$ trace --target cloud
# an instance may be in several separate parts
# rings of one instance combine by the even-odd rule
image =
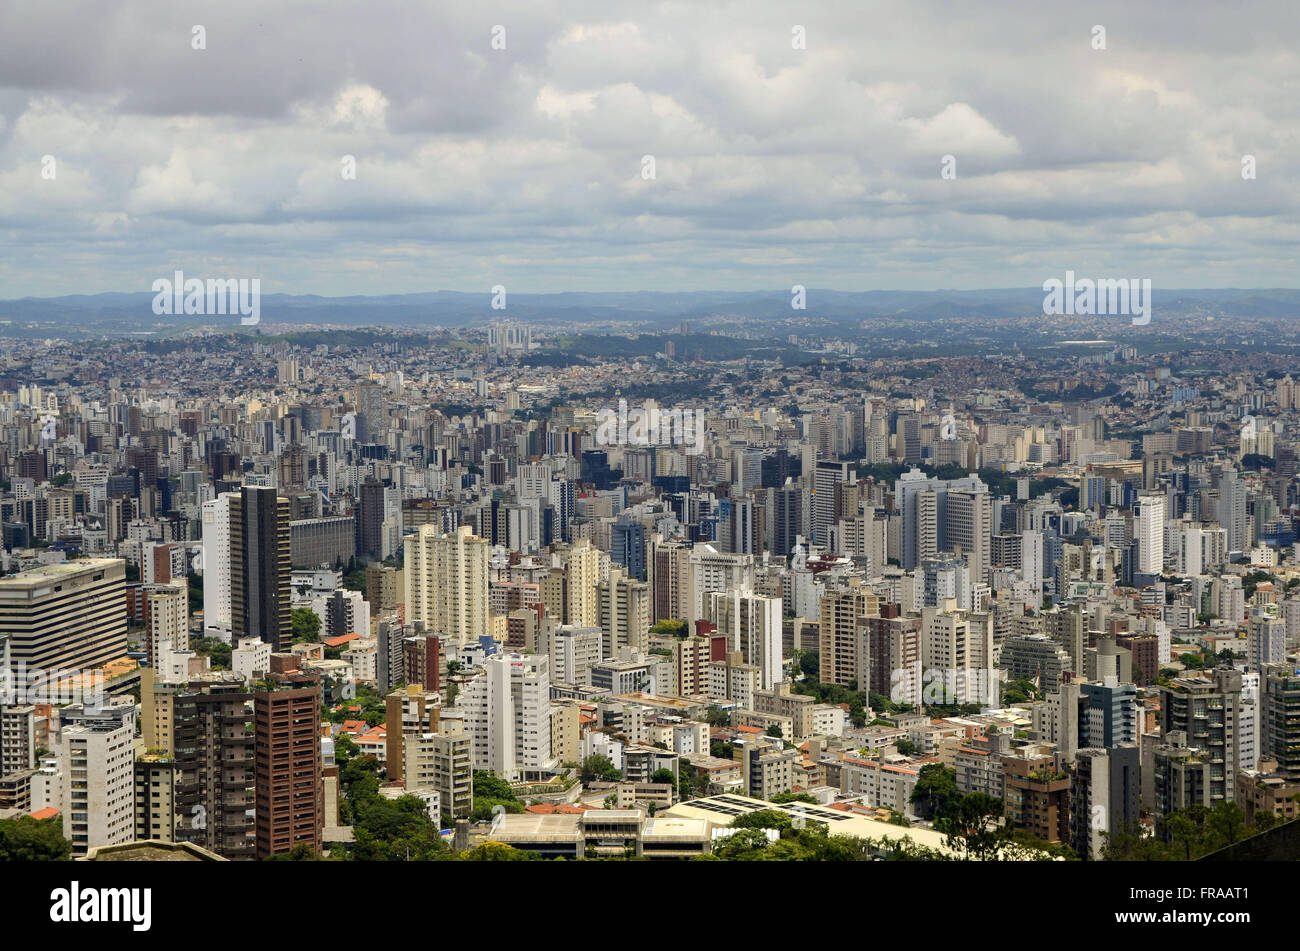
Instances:
[[[346,294],[484,287],[507,280],[521,290],[766,287],[773,282],[849,288],[1040,286],[1046,269],[1101,273],[1111,265],[1172,285],[1293,284],[1300,188],[1290,169],[1300,136],[1291,88],[1300,60],[1289,39],[1300,26],[1300,10],[1266,2],[1191,10],[1173,0],[1099,2],[1082,19],[1066,5],[1003,5],[974,10],[934,0],[886,0],[869,18],[847,0],[797,9],[768,0],[648,5],[624,16],[593,0],[551,5],[509,0],[491,9],[382,0],[325,11],[307,0],[267,4],[244,0],[193,8],[163,0],[0,6],[0,286],[11,296],[140,289],[185,261],[220,260],[227,271],[262,275],[267,292]],[[1091,48],[1091,24],[1107,25],[1108,50]],[[205,25],[207,50],[191,49],[193,23]],[[1258,178],[1241,179],[1242,155],[1255,156]],[[56,156],[57,179],[41,179],[42,156]],[[956,156],[956,179],[940,177],[942,156]],[[357,160],[354,180],[339,173],[344,155]],[[642,156],[655,156],[655,178],[642,177]],[[793,26],[805,27],[806,49],[791,44]],[[493,27],[505,27],[505,49],[492,47]]]

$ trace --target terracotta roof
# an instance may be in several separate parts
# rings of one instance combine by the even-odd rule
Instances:
[[[60,810],[53,807],[47,807],[30,814],[32,818],[40,820],[52,818],[60,814]]]
[[[564,804],[560,805],[550,804],[536,804],[525,807],[525,812],[540,815],[579,815],[596,808],[593,806]]]

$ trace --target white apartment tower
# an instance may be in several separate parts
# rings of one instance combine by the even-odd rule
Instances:
[[[74,704],[60,709],[60,766],[64,775],[63,816],[64,835],[71,841],[74,855],[82,856],[91,848],[130,842],[135,837],[135,754],[134,739],[136,712],[134,703],[94,708]]]
[[[1163,494],[1143,494],[1139,497],[1137,523],[1138,559],[1138,571],[1144,574],[1160,575],[1164,566],[1164,550],[1166,501]]]
[[[508,780],[516,779],[523,770],[548,768],[553,765],[550,737],[550,692],[549,659],[545,654],[525,655],[511,653],[490,655],[485,661],[484,672],[464,686],[459,703],[465,714],[466,727],[471,736],[473,768],[491,771]]]
[[[461,526],[455,533],[439,534],[435,525],[421,525],[415,534],[406,537],[406,615],[408,623],[422,624],[426,631],[457,644],[474,642],[489,634],[488,605],[490,543],[473,535],[469,526]]]
[[[769,689],[782,678],[782,632],[783,616],[782,599],[734,589],[721,593],[712,593],[710,614],[720,633],[728,637],[728,651],[740,652],[746,663],[761,669],[762,689]]]
[[[206,631],[224,632],[223,639],[229,641],[232,624],[231,583],[230,501],[234,493],[221,493],[218,498],[202,503],[202,538],[201,549],[204,621]]]

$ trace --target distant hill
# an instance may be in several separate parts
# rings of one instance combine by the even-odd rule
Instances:
[[[509,294],[507,311],[492,311],[489,293],[436,292],[377,296],[323,297],[315,295],[264,294],[261,301],[262,324],[453,328],[484,325],[507,319],[542,326],[597,324],[614,331],[662,331],[685,321],[718,326],[732,320],[848,327],[876,319],[924,322],[949,319],[990,320],[1024,317],[1041,311],[1043,291],[1035,287],[965,291],[880,291],[850,292],[809,288],[805,311],[792,311],[789,290],[741,292],[573,292],[553,294]],[[203,326],[230,327],[238,318],[157,316],[152,313],[153,293],[141,292],[0,300],[0,336],[41,336],[168,335]],[[1300,315],[1300,289],[1153,290],[1153,309],[1164,314],[1208,312],[1231,318],[1279,318]]]

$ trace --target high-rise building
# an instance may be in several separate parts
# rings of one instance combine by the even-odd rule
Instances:
[[[1234,668],[1215,668],[1211,678],[1181,677],[1173,679],[1168,687],[1160,687],[1160,721],[1163,735],[1184,734],[1187,748],[1205,753],[1209,763],[1209,796],[1211,801],[1235,800],[1242,714],[1242,673]]]
[[[813,473],[812,524],[812,541],[821,544],[826,543],[830,529],[844,513],[838,490],[841,485],[856,483],[856,472],[851,463],[821,459],[816,461]]]
[[[441,637],[429,634],[416,634],[405,638],[402,645],[403,656],[402,665],[406,684],[420,684],[435,692],[441,688]]]
[[[1261,667],[1267,664],[1279,664],[1285,661],[1287,649],[1286,620],[1264,616],[1259,616],[1251,619],[1249,627],[1248,647],[1249,651],[1248,658],[1253,667]]]
[[[376,689],[382,694],[386,694],[399,684],[407,682],[405,671],[403,641],[405,637],[404,629],[398,616],[390,615],[379,619],[375,622],[376,640]]]
[[[1211,808],[1214,804],[1211,794],[1211,765],[1207,751],[1187,747],[1187,734],[1180,731],[1165,734],[1162,742],[1153,749],[1151,762],[1153,767],[1152,786],[1154,813],[1158,820],[1177,810],[1183,810],[1196,805]]]
[[[233,623],[231,605],[231,537],[230,504],[236,493],[222,493],[216,498],[202,503],[202,538],[201,555],[203,590],[204,625],[208,632],[224,632],[227,638]]]
[[[599,627],[585,627],[569,625],[559,625],[547,628],[545,651],[551,658],[550,668],[555,681],[577,686],[590,685],[591,669],[602,660],[602,643],[605,636]]]
[[[754,580],[754,560],[752,555],[719,552],[713,545],[701,544],[691,549],[688,557],[689,563],[691,596],[689,617],[679,618],[690,623],[708,617],[709,594],[731,590],[753,590]]]
[[[788,558],[794,547],[797,538],[805,534],[803,513],[806,506],[805,491],[788,480],[783,486],[772,490],[773,504],[773,526],[770,550],[783,558]]]
[[[898,603],[879,604],[879,614],[858,619],[858,624],[865,628],[867,660],[869,673],[867,690],[888,697],[892,702],[920,707],[922,700],[922,685],[920,619],[914,616],[901,616]]]
[[[435,525],[421,525],[415,534],[406,537],[406,622],[422,624],[426,630],[457,644],[470,643],[488,635],[488,565],[491,548],[486,540],[473,536],[468,526],[462,526],[453,534],[439,534]]]
[[[484,672],[464,686],[458,704],[465,711],[466,727],[471,736],[474,768],[492,771],[504,778],[514,780],[523,770],[548,768],[553,765],[550,741],[550,690],[549,659],[546,654],[526,655],[513,654],[490,654],[484,665]]]
[[[188,589],[182,584],[144,585],[141,592],[144,605],[144,643],[148,665],[155,669],[159,668],[162,651],[166,649],[180,651],[189,650],[188,607]]]
[[[1137,692],[1134,683],[1118,683],[1113,679],[1101,683],[1089,681],[1078,682],[1080,710],[1078,718],[1079,732],[1078,742],[1081,747],[1110,748],[1127,743],[1137,743],[1139,735],[1137,709]]]
[[[131,703],[89,707],[80,703],[59,708],[60,763],[63,769],[63,835],[72,843],[73,856],[82,856],[92,848],[131,842],[135,832],[135,807],[134,742],[136,707]]]
[[[986,484],[974,478],[967,487],[950,487],[947,493],[946,526],[946,543],[942,550],[952,552],[964,559],[969,569],[969,579],[974,584],[986,584],[991,566],[992,500]]]
[[[993,626],[980,617],[957,609],[955,599],[945,599],[936,606],[923,606],[921,620],[922,664],[929,682],[922,688],[928,702],[993,705],[998,702],[993,673]]]
[[[1056,641],[1041,632],[1022,635],[1013,635],[1004,641],[999,657],[999,666],[1007,671],[1009,679],[1037,681],[1044,695],[1058,693],[1064,675],[1073,670],[1073,663],[1069,653]]]
[[[717,633],[726,636],[728,652],[739,652],[745,662],[762,670],[762,687],[769,690],[782,676],[782,632],[783,618],[781,598],[755,594],[749,591],[732,589],[724,592],[715,592],[710,595],[710,618],[717,627]]]
[[[370,606],[371,614],[375,616],[383,616],[395,612],[404,594],[401,574],[397,568],[380,564],[368,565],[365,571],[365,597]]]
[[[382,440],[386,426],[384,392],[383,388],[374,384],[366,384],[358,387],[355,415],[355,438],[358,443],[373,443]]]
[[[586,538],[575,540],[562,554],[565,587],[563,607],[563,623],[581,627],[593,627],[597,625],[598,613],[596,598],[596,589],[600,576],[600,553]]]
[[[175,840],[194,843],[232,860],[250,858],[254,855],[254,821],[249,809],[255,789],[252,697],[242,681],[211,681],[196,681],[177,691],[173,698],[173,761],[177,774]]]
[[[123,657],[127,654],[125,562],[118,559],[88,559],[51,564],[0,579],[0,629],[7,637],[14,688],[24,690],[42,677],[48,690],[50,675],[80,673]]]
[[[273,651],[286,650],[291,641],[291,541],[289,500],[270,487],[244,486],[239,495],[230,498],[231,628],[233,641],[248,637],[255,637],[270,645]]]
[[[651,623],[669,619],[688,621],[691,610],[691,582],[690,559],[693,548],[687,543],[676,540],[666,540],[657,533],[652,535],[648,547],[647,568],[651,594]]]
[[[597,623],[604,633],[603,656],[614,657],[622,646],[644,651],[650,622],[650,597],[648,583],[624,575],[619,569],[611,568],[608,579],[597,584]]]
[[[383,523],[386,517],[386,492],[383,484],[372,476],[366,479],[360,487],[356,519],[357,542],[356,547],[357,553],[365,558],[380,559],[384,557],[383,532]]]
[[[432,789],[438,793],[442,811],[454,819],[470,816],[473,808],[472,755],[470,734],[462,731],[408,733],[404,736],[405,788],[409,791]]]
[[[317,676],[297,670],[295,655],[273,654],[271,672],[255,685],[253,697],[255,732],[255,823],[257,859],[290,851],[301,843],[317,853],[323,848],[324,800],[320,735],[321,709],[321,686]]]
[[[1137,515],[1138,571],[1144,574],[1157,575],[1163,572],[1166,510],[1166,499],[1163,493],[1144,493],[1138,497]]]
[[[611,561],[624,566],[631,578],[644,581],[646,577],[645,548],[645,528],[639,521],[624,517],[616,521],[611,528]]]
[[[437,693],[427,691],[422,684],[413,682],[389,693],[385,696],[386,714],[386,775],[390,781],[405,781],[405,740],[407,736],[437,731],[439,724],[439,699]]]
[[[1261,746],[1261,757],[1273,757],[1278,763],[1278,771],[1293,782],[1300,781],[1300,675],[1292,665],[1268,665],[1261,670],[1262,685]]]
[[[858,619],[879,614],[879,598],[873,591],[863,585],[860,578],[851,577],[843,588],[829,590],[823,594],[820,604],[819,645],[819,679],[825,683],[832,683],[847,687],[854,683],[860,686],[869,680],[869,668],[865,635]]]
[[[1247,486],[1238,476],[1237,471],[1230,466],[1226,466],[1217,473],[1216,486],[1218,492],[1217,511],[1217,520],[1222,528],[1226,530],[1228,550],[1232,552],[1243,551],[1249,545],[1247,509]]]
[[[1079,749],[1071,772],[1070,822],[1071,848],[1083,859],[1101,859],[1108,838],[1135,829],[1139,817],[1140,795],[1140,757],[1137,745],[1127,744],[1108,749],[1087,748]]]

